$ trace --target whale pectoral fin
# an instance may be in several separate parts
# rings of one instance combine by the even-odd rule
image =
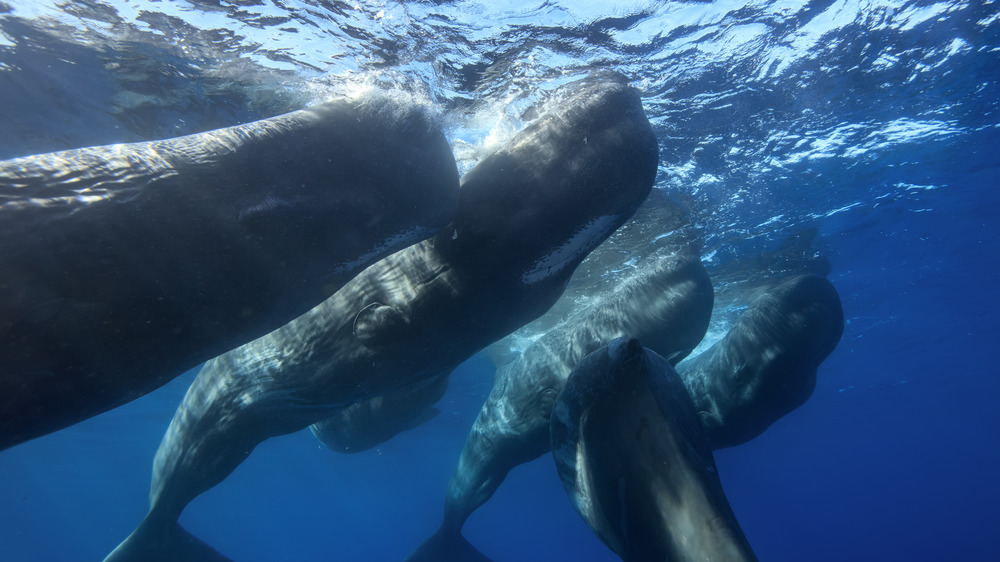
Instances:
[[[210,546],[185,530],[175,522],[165,523],[152,521],[147,516],[132,534],[104,559],[105,562],[233,562],[219,553]]]
[[[401,311],[395,307],[378,303],[371,303],[360,311],[355,318],[353,329],[353,333],[364,345],[371,347],[397,340],[406,332],[411,323],[409,318]]]
[[[407,557],[405,562],[491,562],[491,560],[480,552],[458,532],[440,530],[425,541],[412,553]]]

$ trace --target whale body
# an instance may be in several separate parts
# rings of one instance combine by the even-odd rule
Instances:
[[[0,449],[59,429],[143,395],[202,362],[274,330],[324,300],[370,263],[430,236],[452,221],[458,200],[458,171],[442,130],[424,108],[373,93],[230,128],[159,141],[95,147],[0,161]]]
[[[554,406],[550,428],[553,455],[561,481],[574,506],[598,537],[625,562],[690,562],[705,561],[749,562],[757,560],[724,494],[709,443],[691,398],[679,376],[664,358],[645,348],[635,338],[618,338],[584,358],[570,375]]]
[[[649,348],[669,358],[687,388],[713,450],[750,440],[806,401],[814,386],[817,368],[833,349],[843,332],[843,314],[836,290],[826,278],[810,274],[792,276],[764,287],[723,338],[695,357],[683,358],[705,334],[712,306],[710,281],[698,259],[683,248],[660,255],[652,265],[632,275],[589,307],[571,314],[529,346],[522,355],[498,370],[493,387],[468,436],[447,489],[443,521],[438,531],[410,554],[409,562],[487,560],[460,533],[469,515],[492,496],[512,468],[549,452],[547,428],[555,396],[563,387],[570,372],[586,354],[597,349],[603,342],[627,333],[650,343]]]
[[[460,533],[469,515],[492,497],[511,469],[550,452],[549,424],[555,400],[573,369],[583,358],[609,341],[628,333],[642,338],[675,364],[693,350],[706,334],[713,305],[713,288],[700,258],[685,245],[664,247],[637,264],[636,268],[589,305],[561,319],[512,361],[498,368],[492,389],[470,430],[447,488],[443,520],[437,532],[418,547],[407,559],[411,562],[486,560]]]
[[[659,158],[656,139],[636,91],[618,80],[595,77],[564,85],[543,116],[473,168],[462,179],[458,208],[452,225],[439,235],[387,257],[362,272],[326,301],[276,331],[209,361],[200,371],[166,433],[155,458],[149,512],[136,530],[108,556],[108,560],[216,559],[219,555],[175,523],[184,507],[199,494],[221,481],[264,439],[296,431],[334,415],[355,402],[390,393],[448,373],[480,349],[544,313],[559,298],[578,263],[631,216],[651,190]]]

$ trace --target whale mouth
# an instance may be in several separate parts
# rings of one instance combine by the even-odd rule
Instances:
[[[537,283],[563,271],[571,264],[585,257],[614,231],[620,223],[621,215],[605,215],[594,219],[580,228],[565,242],[552,250],[537,261],[526,271],[521,275],[521,282],[528,285]]]
[[[355,259],[334,265],[324,279],[329,280],[377,260],[381,256],[397,251],[424,240],[436,233],[437,229],[418,225],[383,238],[367,252]]]

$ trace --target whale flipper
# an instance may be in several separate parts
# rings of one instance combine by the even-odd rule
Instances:
[[[460,532],[456,533],[443,528],[426,540],[412,553],[406,558],[406,562],[491,562],[490,559],[477,550]]]
[[[182,561],[189,562],[230,562],[232,561],[184,529],[177,522],[159,520],[147,516],[128,538],[104,559],[104,562],[172,562]]]

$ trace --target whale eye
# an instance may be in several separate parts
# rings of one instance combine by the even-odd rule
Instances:
[[[541,390],[538,395],[539,413],[546,418],[550,417],[552,411],[559,393],[558,389],[548,387]]]
[[[240,208],[237,214],[237,221],[244,230],[253,235],[264,236],[269,232],[282,230],[292,225],[294,218],[292,214],[295,206],[285,200],[271,195],[267,195],[260,200],[248,206]]]
[[[374,346],[384,344],[399,338],[401,334],[410,324],[410,319],[397,308],[379,303],[372,303],[365,307],[356,315],[352,332],[365,346]]]

